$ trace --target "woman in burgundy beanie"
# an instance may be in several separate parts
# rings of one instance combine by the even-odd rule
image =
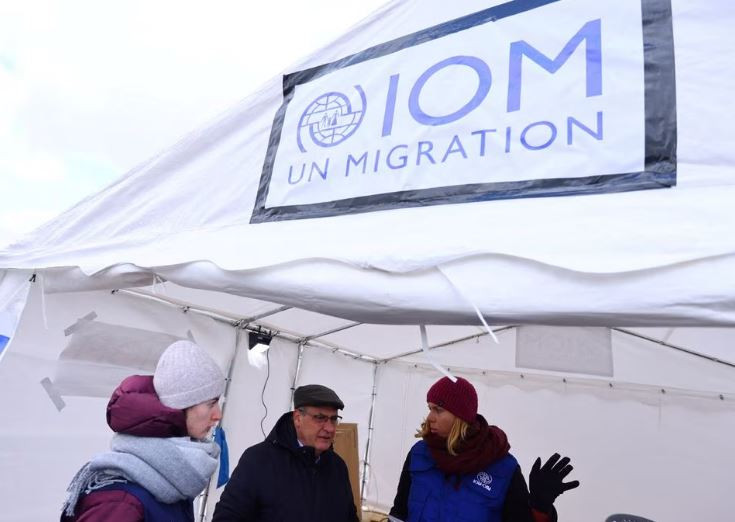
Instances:
[[[573,470],[568,458],[554,454],[542,467],[540,458],[535,462],[530,475],[530,493],[517,461],[509,452],[510,446],[504,432],[496,426],[489,425],[483,416],[477,413],[478,401],[476,390],[467,380],[459,377],[454,381],[446,376],[436,382],[427,393],[429,413],[415,436],[421,439],[410,450],[403,467],[391,514],[391,520],[414,522],[432,521],[445,522],[461,520],[489,522],[550,522],[558,519],[553,504],[558,495],[579,485],[579,481],[561,482]]]

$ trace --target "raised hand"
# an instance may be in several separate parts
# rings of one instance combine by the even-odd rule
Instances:
[[[550,512],[552,506],[556,498],[561,494],[580,485],[579,481],[573,481],[564,483],[563,480],[573,469],[568,457],[561,458],[559,454],[555,452],[542,466],[540,457],[536,459],[529,475],[529,486],[531,507],[546,513]]]

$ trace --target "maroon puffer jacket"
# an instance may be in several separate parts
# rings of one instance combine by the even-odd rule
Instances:
[[[150,437],[174,437],[187,436],[185,412],[164,406],[158,398],[153,385],[153,377],[135,375],[127,378],[115,389],[107,406],[107,423],[113,431],[130,435]],[[82,497],[77,504],[74,518],[61,517],[61,522],[144,522],[143,506],[136,497],[124,491],[110,490],[91,493]]]
[[[187,435],[185,414],[183,410],[168,408],[161,403],[155,391],[152,376],[144,376],[134,375],[123,380],[113,393],[107,407],[107,423],[113,431],[130,435],[149,437],[175,437]]]

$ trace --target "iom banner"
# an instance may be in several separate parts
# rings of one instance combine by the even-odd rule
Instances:
[[[670,0],[602,0],[518,1],[498,5],[382,44],[343,59],[284,76],[284,100],[274,119],[252,222],[315,217],[406,207],[525,197],[543,197],[672,187],[676,182],[676,117],[674,56]]]

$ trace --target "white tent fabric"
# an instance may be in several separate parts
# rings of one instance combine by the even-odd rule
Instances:
[[[211,351],[226,372],[232,368],[223,421],[230,447],[230,470],[246,447],[261,440],[281,413],[290,407],[292,386],[319,381],[336,389],[345,402],[344,421],[357,423],[365,506],[387,512],[392,502],[402,462],[425,411],[425,392],[438,375],[421,351],[417,326],[359,324],[261,301],[187,289],[166,283],[154,294],[149,290],[48,293],[42,301],[40,285],[35,285],[14,343],[0,367],[0,409],[5,415],[0,430],[2,468],[14,471],[0,477],[0,495],[10,520],[29,521],[53,519],[64,496],[64,488],[79,466],[110,443],[104,415],[105,398],[122,374],[146,373],[135,352],[108,352],[90,336],[86,365],[71,366],[61,354],[71,343],[68,328],[93,311],[99,324],[150,332],[149,340],[161,334],[193,338]],[[735,427],[735,368],[638,337],[647,336],[673,346],[713,354],[729,352],[733,333],[727,329],[662,328],[612,332],[613,377],[515,367],[516,328],[497,328],[498,345],[477,326],[428,326],[429,341],[433,360],[476,383],[482,413],[507,432],[514,451],[526,473],[534,457],[562,450],[573,458],[581,489],[561,497],[556,505],[565,520],[604,520],[611,512],[633,512],[658,520],[728,520],[729,471],[735,463],[730,434]],[[236,317],[278,333],[269,350],[269,368],[259,370],[247,364],[245,337],[240,335],[238,357],[233,350],[238,339]],[[671,495],[671,490],[681,487],[682,477],[694,477],[685,495]],[[221,490],[211,488],[205,513],[210,516]],[[41,307],[45,306],[49,327],[43,326]],[[306,343],[299,358],[299,342]]]
[[[593,128],[595,121],[576,112],[578,108],[626,115],[621,128],[613,118],[603,129],[610,137],[624,137],[644,123],[674,142],[675,179],[667,189],[635,190],[636,186],[590,188],[591,195],[568,197],[527,197],[435,205],[430,198],[406,201],[406,207],[374,212],[360,202],[369,191],[384,190],[383,198],[413,190],[408,178],[402,192],[380,185],[329,204],[353,206],[336,215],[301,220],[301,214],[257,223],[256,206],[269,162],[269,134],[281,130],[277,116],[282,107],[303,108],[303,104],[285,104],[283,80],[279,77],[214,122],[143,164],[106,189],[84,201],[3,252],[1,265],[14,268],[79,267],[85,274],[147,272],[186,267],[200,259],[229,272],[249,270],[233,291],[312,309],[299,296],[309,292],[328,313],[343,315],[340,301],[369,303],[376,322],[407,322],[428,313],[427,322],[469,322],[475,315],[444,279],[446,275],[467,292],[484,313],[500,322],[517,321],[577,324],[733,324],[732,279],[719,276],[732,271],[734,247],[730,231],[733,221],[730,133],[732,77],[721,72],[735,51],[731,26],[735,14],[728,3],[639,0],[607,2],[513,2],[522,12],[501,18],[503,5],[432,1],[394,1],[340,39],[291,68],[290,77],[332,63],[321,76],[296,86],[301,98],[329,90],[352,92],[349,58],[376,74],[359,76],[369,102],[380,115],[390,71],[400,71],[403,54],[411,52],[404,90],[443,56],[468,55],[489,62],[494,80],[484,103],[472,113],[500,123],[545,121],[567,111]],[[521,40],[551,61],[588,21],[601,20],[601,95],[585,96],[585,77],[594,63],[584,62],[582,41],[552,75],[525,54],[521,110],[505,112],[510,47]],[[640,111],[647,90],[640,71],[656,66],[645,61],[641,12],[661,12],[656,23],[673,29],[674,38],[661,36],[675,61],[675,107],[657,121]],[[622,170],[647,172],[642,159],[647,136],[627,148],[587,136],[590,142],[570,150],[561,139],[534,157],[537,165],[550,165],[575,159],[612,158],[610,164],[568,169],[569,185],[617,171],[616,156],[631,159]],[[445,90],[433,99],[418,98],[424,112],[441,115],[464,105],[478,79],[457,64],[456,100]],[[479,122],[465,118],[447,125],[414,125],[393,139],[415,144],[473,132]],[[450,31],[456,19],[477,23],[477,12],[499,19],[440,37],[402,49],[405,37],[428,38],[436,31]],[[383,148],[380,133],[365,123],[345,150],[356,156],[365,148]],[[497,165],[498,180],[521,176],[517,183],[535,184],[522,176],[526,163],[509,155],[507,163]],[[471,169],[459,153],[437,167],[445,178]],[[180,284],[230,291],[229,282],[196,275]],[[509,197],[502,186],[491,176],[486,198]],[[500,60],[477,46],[476,39],[490,38]],[[328,281],[349,279],[355,286],[335,288],[319,277],[326,268]],[[409,118],[405,92],[393,120]],[[283,142],[292,143],[300,130],[283,127]],[[648,93],[649,107],[665,96],[665,90]],[[425,89],[440,89],[445,78],[439,74]],[[638,47],[632,50],[622,44],[630,32]],[[516,188],[520,195],[553,195]],[[373,49],[388,54],[367,61]],[[673,81],[673,65],[660,73]],[[322,210],[306,206],[305,218]],[[281,208],[265,201],[264,212]],[[470,185],[444,187],[448,193]],[[615,78],[629,79],[622,87]]]
[[[455,2],[396,0],[214,121],[0,253],[0,308],[5,346],[0,353],[1,458],[0,500],[12,521],[53,519],[70,476],[92,453],[105,449],[104,396],[122,374],[150,371],[152,358],[140,357],[139,340],[155,354],[164,339],[191,337],[209,349],[232,378],[224,420],[234,465],[242,449],[258,441],[289,404],[292,386],[317,381],[334,387],[346,401],[345,421],[358,422],[364,504],[383,511],[390,507],[401,463],[425,408],[424,394],[441,365],[476,382],[483,413],[506,430],[525,471],[534,457],[559,450],[572,455],[582,488],[559,499],[559,511],[569,520],[602,520],[612,512],[631,511],[660,521],[727,520],[733,431],[732,326],[735,322],[735,253],[731,131],[733,78],[724,72],[733,60],[735,9],[725,2],[670,0]],[[556,372],[517,367],[517,324],[609,328],[609,361],[590,374],[568,365]],[[260,326],[276,334],[267,377],[240,357],[244,327]],[[418,325],[427,325],[430,350],[422,351]],[[498,328],[496,345],[480,319]],[[216,490],[202,503],[211,516]],[[93,327],[69,333],[75,323]]]

